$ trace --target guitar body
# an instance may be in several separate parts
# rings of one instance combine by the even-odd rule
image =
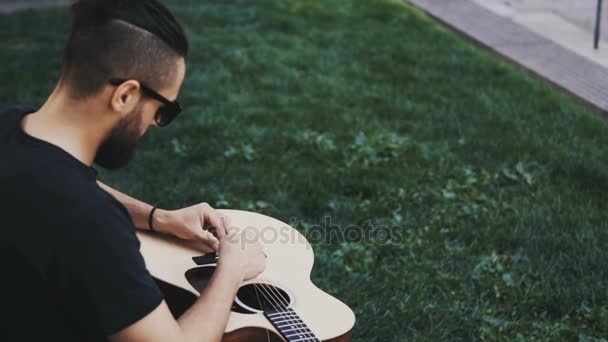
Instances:
[[[235,210],[218,210],[230,218],[232,226],[256,235],[267,256],[265,271],[255,278],[242,284],[236,297],[225,331],[223,341],[349,341],[355,322],[354,313],[348,306],[316,287],[310,279],[314,258],[312,247],[300,233],[281,221],[257,213]],[[204,258],[196,242],[183,240],[164,235],[138,231],[142,252],[148,269],[158,282],[174,315],[178,315],[194,302],[206,285],[215,267],[214,259]]]

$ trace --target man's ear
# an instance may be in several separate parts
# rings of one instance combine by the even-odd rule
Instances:
[[[112,111],[119,113],[123,116],[133,111],[141,98],[140,83],[135,80],[128,80],[117,86],[111,96],[110,100],[110,104]]]

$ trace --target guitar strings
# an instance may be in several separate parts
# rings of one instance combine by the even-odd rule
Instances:
[[[260,292],[265,299],[270,303],[274,310],[281,314],[281,318],[285,319],[293,328],[291,329],[302,335],[308,341],[320,341],[298,315],[294,310],[290,311],[286,309],[289,304],[289,300],[283,296],[283,294],[278,290],[278,286],[268,279],[261,278],[256,280],[267,284],[253,283],[253,284],[257,299],[261,309],[264,311],[258,293],[258,289],[262,290]],[[281,310],[281,300],[279,296],[280,296],[285,304]],[[267,332],[267,337],[270,342],[268,330]],[[269,294],[268,298],[263,292]],[[278,304],[278,308],[274,304]],[[298,324],[297,320],[301,321]]]
[[[300,318],[301,324],[296,321],[298,317],[286,310],[289,302],[282,294],[281,292],[277,290],[278,286],[274,284],[268,279],[261,278],[256,280],[271,286],[263,286],[265,284],[256,283],[252,283],[260,307],[263,312],[263,306],[258,294],[258,289],[262,295],[271,305],[273,309],[282,314],[282,317],[295,329],[292,329],[303,335],[307,340],[320,341],[314,335],[306,325]],[[281,296],[284,303],[285,303],[281,309],[281,300],[268,289],[266,289],[269,287]],[[269,332],[266,329],[267,338],[270,342]],[[260,291],[262,290],[270,296],[267,296]],[[274,305],[278,303],[278,307]]]
[[[277,290],[277,286],[267,279],[258,279],[266,283],[271,286],[264,286],[261,284],[254,283],[254,288],[257,286],[262,290],[268,294],[269,294],[270,298],[262,294],[270,303],[275,310],[279,311],[274,304],[278,304],[281,308],[281,301],[276,294],[277,293],[281,296],[283,300],[286,304],[283,306],[282,310],[282,317],[293,326],[296,331],[304,336],[308,339],[319,340],[314,335],[302,320],[297,315],[295,311],[292,313],[284,309],[287,309],[288,301],[282,294],[281,292]],[[272,290],[274,289],[275,295],[273,296]],[[301,323],[297,322],[297,319],[299,319]]]
[[[272,293],[270,293],[268,287],[263,285],[262,283],[257,286],[266,293],[270,295],[270,298],[263,294],[264,297],[270,302],[273,307],[277,312],[277,313],[281,314],[281,318],[283,318],[291,324],[295,328],[300,332],[304,332],[305,334],[304,327],[301,323],[296,322],[296,316],[287,311],[283,311],[286,309],[282,304],[277,298],[272,296]],[[273,304],[277,304],[279,308],[278,308]]]
[[[258,301],[258,303],[261,309],[263,307],[262,304],[258,291],[258,290],[254,285],[254,292]],[[268,329],[265,329],[267,337],[267,341],[270,342],[269,332]]]
[[[317,338],[311,333],[309,328],[306,332],[307,327],[303,322],[299,323],[295,320],[299,318],[290,312],[288,311],[279,311],[275,305],[273,305],[278,303],[270,299],[278,299],[277,296],[273,297],[272,293],[268,292],[270,291],[267,287],[259,284],[254,283],[254,288],[257,284],[259,288],[263,290],[270,295],[269,299],[266,295],[262,294],[270,303],[274,309],[283,314],[282,317],[295,329],[292,329],[306,337],[307,340],[311,338],[314,340]],[[271,281],[263,280],[269,283]],[[282,304],[278,304],[280,308],[281,305]],[[287,308],[284,306],[283,310]],[[273,287],[275,285],[270,285]]]
[[[299,320],[303,323],[298,323],[295,319],[300,318],[286,310],[289,302],[278,289],[277,291],[278,286],[268,279],[261,278],[256,281],[267,283],[268,286],[263,286],[263,284],[257,283],[252,283],[260,307],[263,312],[263,306],[258,294],[258,289],[264,290],[270,297],[270,298],[263,293],[262,295],[271,305],[273,309],[282,314],[282,318],[285,318],[290,325],[294,327],[294,330],[303,335],[308,339],[312,338],[314,342],[318,340],[303,321]],[[267,287],[274,289],[274,292],[280,295],[284,303],[285,303],[281,309],[281,301],[276,294],[273,298],[273,294]],[[266,332],[268,341],[270,341],[268,329]],[[307,328],[310,332],[305,331]],[[275,306],[277,303],[279,307]],[[217,258],[217,252],[216,254],[216,260]]]
[[[299,333],[303,332],[302,336],[304,336],[307,340],[320,341],[310,329],[306,324],[299,316],[296,311],[292,307],[291,311],[292,312],[288,311],[289,300],[283,296],[282,292],[278,290],[278,286],[268,279],[261,279],[267,282],[269,286],[262,286],[272,293],[272,290],[280,296],[285,304],[284,308],[286,311],[282,312],[287,314],[287,317],[292,318],[292,325],[295,325],[294,329]],[[279,298],[276,295],[275,298]],[[282,317],[285,318],[285,316]]]
[[[265,293],[270,295],[270,298],[263,293],[262,292],[262,296],[269,302],[273,309],[274,309],[279,313],[285,314],[280,318],[284,318],[286,322],[290,324],[297,333],[304,335],[309,335],[304,337],[308,340],[311,338],[315,339],[315,337],[310,335],[305,329],[307,327],[301,323],[297,323],[295,318],[298,318],[289,312],[280,310],[277,306],[281,307],[280,301],[273,300],[277,297],[273,297],[271,293],[270,294],[264,285],[262,284],[253,283],[254,288],[259,288],[261,293],[263,290]],[[263,306],[260,304],[261,308]]]

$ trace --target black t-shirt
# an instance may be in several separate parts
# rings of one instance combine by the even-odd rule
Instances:
[[[102,340],[139,320],[155,309],[162,302],[162,294],[145,266],[133,223],[125,207],[96,184],[97,174],[95,169],[84,164],[57,146],[30,136],[22,130],[21,118],[35,111],[33,107],[0,107],[0,271],[2,275],[1,309],[7,319],[2,320],[0,334],[4,337],[11,336],[20,341],[38,340],[42,336],[45,340],[76,341],[93,341]]]

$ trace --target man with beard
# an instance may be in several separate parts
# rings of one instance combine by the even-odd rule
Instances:
[[[51,95],[41,107],[5,106],[0,108],[0,190],[0,212],[2,231],[0,242],[0,265],[3,271],[3,310],[8,318],[3,320],[2,335],[5,339],[24,341],[44,339],[67,341],[216,341],[221,338],[234,296],[241,282],[260,273],[264,267],[264,256],[258,243],[241,243],[240,237],[214,209],[203,203],[175,211],[161,210],[123,194],[99,182],[93,163],[109,169],[121,168],[132,158],[137,142],[149,128],[168,125],[182,110],[176,100],[185,76],[188,44],[182,29],[168,10],[156,0],[82,0],[72,6],[73,21],[72,28],[63,56],[59,81]],[[135,227],[197,240],[220,254],[218,266],[208,287],[193,306],[175,321],[156,283],[147,270],[140,252]]]

